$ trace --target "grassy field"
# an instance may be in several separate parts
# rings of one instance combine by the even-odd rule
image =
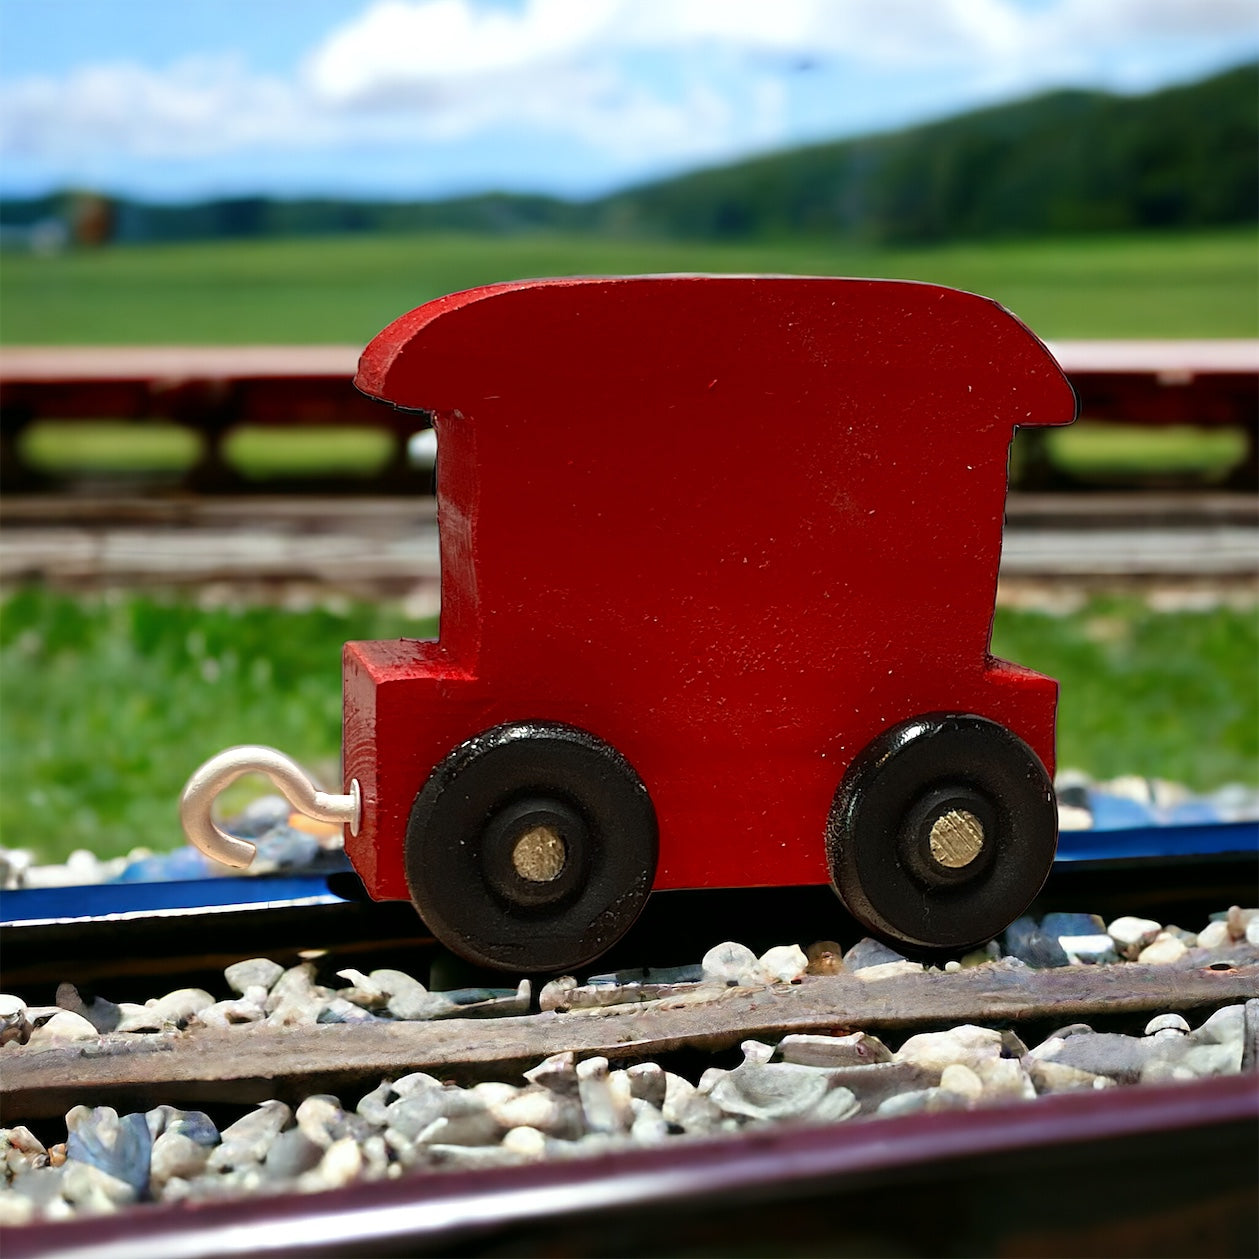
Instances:
[[[397,315],[433,297],[477,284],[527,276],[675,271],[778,272],[913,278],[968,288],[999,299],[1045,337],[1247,337],[1258,329],[1259,262],[1249,229],[956,245],[930,249],[869,251],[822,238],[733,245],[560,236],[353,236],[121,247],[49,257],[6,256],[0,276],[0,340],[6,343],[363,343]]]
[[[1173,476],[1186,485],[1220,483],[1245,454],[1245,436],[1237,429],[1197,429],[1180,426],[1144,429],[1082,420],[1071,427],[1047,433],[1048,454],[1055,467],[1082,481],[1103,480],[1110,484],[1130,479]],[[150,422],[50,421],[35,422],[21,437],[23,456],[34,468],[56,476],[91,476],[115,474],[181,474],[192,468],[201,453],[201,439],[194,431],[171,424]],[[228,462],[246,477],[257,479],[329,475],[347,477],[376,475],[386,464],[393,448],[388,434],[374,429],[266,429],[258,427],[237,429],[225,442],[224,453]],[[1014,478],[1024,462],[1024,437],[1015,436]]]
[[[357,607],[291,612],[265,608],[198,608],[194,603],[133,597],[79,600],[37,589],[12,594],[0,608],[0,681],[5,701],[0,733],[0,841],[53,858],[85,846],[107,856],[141,845],[162,849],[180,843],[175,803],[187,774],[208,755],[238,742],[270,742],[304,761],[330,782],[336,781],[340,730],[339,648],[346,638],[430,634],[432,623],[412,621],[396,608]],[[1001,608],[993,645],[999,653],[1057,676],[1061,682],[1060,762],[1105,777],[1127,772],[1169,777],[1204,790],[1229,781],[1259,781],[1259,626],[1250,612],[1154,613],[1139,604],[1108,601],[1063,618]]]
[[[434,296],[478,283],[528,275],[670,271],[764,271],[909,277],[965,287],[997,297],[1048,338],[1256,336],[1256,255],[1250,231],[1009,243],[896,252],[860,252],[837,243],[804,240],[737,246],[546,237],[356,237],[114,249],[45,258],[6,256],[0,275],[0,340],[6,343],[134,343],[363,342],[398,314]],[[43,590],[11,594],[0,609],[0,844],[31,847],[49,859],[84,845],[106,854],[179,843],[174,805],[185,777],[205,756],[235,742],[273,742],[335,779],[340,720],[339,653],[343,639],[428,633],[396,609],[363,607],[295,613],[263,608],[201,609],[194,604],[131,596],[78,601]],[[1252,612],[1154,613],[1135,604],[1100,603],[1064,619],[1004,609],[998,613],[994,649],[1062,680],[1061,760],[1102,777],[1125,772],[1171,777],[1203,790],[1230,780],[1259,780],[1259,627]],[[380,458],[355,435],[316,435],[311,451],[279,450],[276,434],[235,435],[242,466],[306,470]],[[85,427],[79,434],[31,432],[35,460],[59,461],[106,467],[124,447],[119,432]],[[178,430],[153,427],[146,467],[179,467],[195,456],[195,439]],[[1092,467],[1119,438],[1103,432],[1095,450],[1084,427],[1060,434],[1063,461]],[[1195,434],[1169,434],[1207,470],[1227,467],[1232,447],[1206,447]]]

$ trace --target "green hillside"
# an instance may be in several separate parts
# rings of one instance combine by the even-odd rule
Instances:
[[[541,231],[635,237],[747,240],[809,234],[869,243],[922,244],[948,240],[1252,224],[1259,213],[1259,62],[1199,82],[1137,97],[1065,90],[891,133],[804,147],[625,190],[598,200],[575,204],[543,196],[494,193],[435,202],[391,203],[246,197],[180,206],[161,206],[64,194],[25,201],[0,201],[0,222],[16,228],[54,217],[92,221],[91,235],[135,242],[419,231],[509,235]]]
[[[719,239],[782,233],[835,233],[876,242],[921,243],[950,239],[1108,231],[1253,222],[1259,210],[1259,65],[1249,65],[1192,85],[1133,98],[1067,90],[896,133],[803,148],[631,190],[599,206],[602,223],[621,229]]]

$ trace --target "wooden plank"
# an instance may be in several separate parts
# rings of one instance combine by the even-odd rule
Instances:
[[[244,346],[79,346],[63,347],[11,346],[0,350],[0,380],[6,384],[53,383],[97,381],[164,382],[196,380],[276,379],[317,377],[353,379],[361,347],[346,345],[314,345],[300,346],[248,345]]]
[[[353,345],[249,345],[241,346],[11,346],[0,349],[0,379],[7,383],[82,381],[222,379],[272,379],[315,376],[353,378],[361,348]],[[1148,375],[1259,374],[1259,339],[1178,340],[1055,340],[1048,345],[1068,375],[1101,374]]]
[[[1107,374],[1174,376],[1216,374],[1259,374],[1259,339],[1180,340],[1056,340],[1048,342],[1048,347],[1068,375]]]
[[[56,1116],[79,1102],[146,1108],[164,1102],[256,1101],[266,1097],[339,1090],[420,1069],[455,1078],[510,1078],[552,1053],[565,1050],[623,1060],[651,1057],[683,1049],[723,1051],[750,1037],[776,1039],[788,1033],[851,1029],[898,1033],[970,1022],[1011,1024],[1048,1019],[1064,1024],[1092,1017],[1164,1011],[1199,1012],[1259,995],[1259,948],[1237,948],[1228,969],[1130,964],[1042,971],[985,967],[954,973],[930,971],[865,982],[851,974],[805,978],[799,985],[711,990],[639,1005],[498,1019],[273,1029],[245,1027],[226,1033],[197,1032],[139,1039],[114,1036],[64,1047],[37,1049],[11,1044],[0,1050],[0,1100],[6,1125]]]

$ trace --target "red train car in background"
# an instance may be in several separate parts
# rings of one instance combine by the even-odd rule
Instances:
[[[368,395],[431,414],[438,435],[442,605],[439,639],[347,643],[344,655],[344,796],[318,796],[290,764],[265,766],[238,749],[198,770],[184,796],[188,831],[205,850],[243,863],[253,851],[212,824],[208,804],[228,776],[263,767],[301,806],[347,822],[346,851],[372,897],[411,899],[438,938],[469,959],[526,972],[569,969],[598,957],[631,925],[652,890],[831,883],[868,929],[919,946],[960,948],[992,937],[1028,905],[1052,864],[1058,831],[1052,784],[1056,682],[989,654],[1011,437],[1017,426],[1069,424],[1077,411],[1071,387],[1039,339],[990,300],[929,284],[824,278],[664,276],[536,281],[490,286],[434,300],[396,321],[366,348],[355,383]]]

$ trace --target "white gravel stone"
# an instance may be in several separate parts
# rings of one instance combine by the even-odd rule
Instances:
[[[28,1042],[31,1046],[40,1047],[70,1042],[100,1038],[97,1030],[85,1017],[63,1009],[32,1031]]]
[[[343,999],[351,1001],[365,1009],[381,1009],[387,1004],[388,994],[369,976],[353,968],[347,968],[337,972],[338,977],[347,979],[353,987],[340,990],[339,994]]]
[[[442,1017],[450,1013],[455,1007],[449,999],[441,994],[427,992],[418,982],[415,987],[406,989],[390,996],[386,1008],[395,1019],[403,1021],[425,1021]]]
[[[759,966],[766,983],[791,983],[801,978],[808,969],[809,962],[803,950],[797,944],[773,947],[762,955],[759,961]]]
[[[724,1068],[710,1067],[703,1072],[696,1086],[696,1091],[702,1096],[708,1096],[714,1087],[726,1077],[728,1070]]]
[[[925,1109],[929,1113],[936,1113],[964,1109],[972,1105],[971,1099],[962,1094],[938,1087],[930,1090]]]
[[[415,1142],[438,1118],[444,1118],[451,1104],[445,1090],[440,1089],[393,1101],[386,1109],[388,1130],[397,1134],[405,1140]]]
[[[502,1129],[531,1128],[556,1138],[575,1139],[580,1136],[584,1128],[583,1110],[575,1097],[556,1094],[543,1088],[535,1087],[518,1091],[514,1097],[489,1104],[488,1111]]]
[[[123,1002],[119,1004],[120,1018],[115,1030],[120,1033],[136,1034],[141,1033],[159,1033],[174,1027],[173,1023],[165,1018],[151,1006]]]
[[[936,1087],[926,1089],[912,1090],[889,1097],[879,1104],[875,1113],[882,1117],[895,1117],[925,1112],[940,1092]]]
[[[763,982],[759,960],[749,948],[736,942],[728,941],[715,946],[706,953],[702,961],[703,978],[705,982],[721,983],[730,986],[755,986]]]
[[[369,1136],[360,1143],[364,1164],[364,1175],[370,1178],[377,1179],[387,1175],[390,1169],[389,1149],[382,1134],[377,1133]]]
[[[1152,1018],[1145,1027],[1144,1032],[1145,1036],[1151,1036],[1161,1033],[1170,1033],[1175,1036],[1186,1034],[1191,1030],[1188,1022],[1181,1015],[1174,1013],[1165,1013]]]
[[[1231,936],[1236,942],[1247,938],[1249,924],[1259,917],[1259,909],[1231,906],[1228,911],[1227,921]]]
[[[631,1103],[633,1117],[630,1129],[630,1136],[637,1145],[655,1145],[668,1138],[669,1126],[661,1111],[648,1102],[635,1098]]]
[[[29,1021],[26,1003],[19,997],[9,994],[0,994],[0,1045],[17,1036],[9,1036],[9,1030],[26,1024],[29,1033]]]
[[[25,1126],[17,1126],[10,1129],[0,1129],[0,1164],[10,1178],[46,1165],[48,1161],[47,1151],[41,1142]]]
[[[1070,832],[1088,830],[1092,828],[1093,818],[1090,810],[1079,806],[1059,803],[1058,808],[1059,831]]]
[[[224,971],[225,979],[233,991],[242,996],[246,995],[250,987],[259,986],[269,991],[284,973],[284,968],[273,960],[265,958],[253,958],[229,965]]]
[[[1154,941],[1142,949],[1137,958],[1138,963],[1149,965],[1164,965],[1176,962],[1185,956],[1188,950],[1183,941],[1168,932],[1164,931],[1159,934]]]
[[[356,1107],[356,1112],[369,1122],[379,1127],[385,1127],[388,1122],[387,1106],[397,1098],[393,1086],[386,1081],[360,1099]]]
[[[974,1063],[972,1069],[983,1085],[983,1096],[985,1101],[1033,1100],[1036,1095],[1036,1088],[1018,1058],[987,1058]]]
[[[424,992],[428,990],[416,978],[399,970],[387,968],[381,968],[372,971],[368,977],[371,984],[388,998],[407,992]]]
[[[951,1063],[960,1063],[975,1068],[977,1063],[1001,1057],[1002,1046],[1001,1032],[972,1025],[961,1025],[948,1031],[918,1034],[909,1038],[895,1056],[895,1061],[915,1063],[920,1066],[941,1071]]]
[[[438,1079],[427,1073],[416,1071],[403,1076],[392,1082],[392,1090],[401,1098],[408,1098],[434,1091],[443,1092],[446,1086]]]
[[[334,1188],[346,1185],[358,1178],[363,1168],[363,1155],[356,1141],[349,1136],[336,1141],[327,1149],[317,1169],[317,1174],[322,1187]]]
[[[92,1212],[110,1212],[123,1205],[128,1205],[136,1200],[137,1194],[132,1186],[90,1164],[70,1159],[64,1166],[62,1181],[62,1196],[71,1204]]]
[[[217,1002],[189,1017],[187,1023],[189,1027],[202,1027],[221,1030],[262,1021],[266,1016],[263,1006],[242,998]]]
[[[979,1076],[968,1067],[960,1063],[951,1063],[942,1070],[939,1088],[965,1098],[969,1102],[978,1101],[984,1091],[984,1086]]]
[[[147,1004],[153,1015],[165,1022],[178,1023],[216,1004],[214,996],[203,989],[195,988],[177,989],[161,998],[151,1000]]]
[[[486,1109],[481,1109],[436,1118],[415,1137],[416,1145],[442,1145],[477,1146],[496,1145],[503,1134],[503,1128]]]
[[[1033,1059],[1029,1057],[1026,1063],[1027,1073],[1037,1093],[1056,1093],[1114,1086],[1114,1081],[1106,1077],[1048,1059]]]
[[[325,1149],[335,1141],[333,1131],[345,1117],[337,1099],[321,1095],[306,1097],[299,1105],[294,1116],[298,1128],[310,1139]]]
[[[629,1067],[626,1073],[629,1080],[632,1098],[645,1101],[657,1109],[662,1108],[666,1097],[667,1089],[667,1077],[663,1069],[655,1062],[645,1062]]]
[[[892,1061],[893,1055],[881,1041],[862,1032],[855,1032],[844,1036],[830,1036],[810,1034],[791,1034],[783,1038],[779,1045],[779,1052],[784,1062],[817,1067],[838,1067],[855,1066]]]
[[[773,1120],[801,1117],[821,1119],[845,1117],[859,1108],[855,1096],[847,1089],[832,1089],[832,1082],[826,1071],[793,1064],[768,1064],[749,1062],[727,1073],[711,1090],[710,1099],[726,1114],[756,1120]],[[837,1099],[827,1098],[832,1091],[842,1094]]]
[[[308,962],[285,971],[273,985],[267,997],[264,1007],[267,1012],[267,1025],[272,1026],[313,1026],[317,1021],[319,1013],[332,997],[332,991],[314,983],[315,967]]]
[[[543,1012],[568,1009],[572,999],[572,995],[580,986],[574,976],[566,975],[545,983],[539,994],[539,1006]]]
[[[17,1193],[0,1191],[0,1226],[15,1227],[31,1223],[35,1214],[35,1205],[31,1200]]]
[[[155,1191],[160,1190],[173,1177],[189,1179],[201,1173],[206,1166],[211,1149],[178,1132],[168,1131],[160,1134],[153,1143],[150,1161],[150,1181]]]
[[[511,1128],[504,1136],[501,1145],[503,1149],[526,1160],[535,1161],[543,1158],[547,1151],[547,1142],[545,1134],[536,1128],[525,1126]]]
[[[1232,943],[1227,921],[1216,921],[1208,924],[1197,936],[1197,946],[1206,949],[1215,949],[1225,947]]]
[[[1161,924],[1152,920],[1131,916],[1122,916],[1110,923],[1107,930],[1120,955],[1130,960],[1136,959],[1142,949],[1153,943],[1163,929]]]
[[[478,1147],[466,1146],[459,1144],[433,1144],[426,1149],[427,1160],[431,1165],[442,1167],[482,1168],[511,1166],[519,1164],[523,1159],[511,1150],[505,1150],[500,1144]]]
[[[775,1047],[766,1043],[750,1039],[741,1043],[740,1049],[743,1054],[745,1064],[755,1064],[768,1063],[774,1057]]]
[[[482,1101],[487,1109],[492,1108],[495,1104],[508,1102],[517,1096],[522,1090],[515,1086],[501,1081],[485,1081],[477,1084],[467,1091]]]
[[[260,1163],[274,1139],[292,1119],[292,1110],[284,1103],[273,1098],[221,1131],[222,1144],[212,1150],[209,1161],[212,1168],[239,1166],[243,1162]]]
[[[670,1072],[666,1072],[666,1096],[662,1111],[665,1120],[689,1133],[699,1133],[711,1131],[722,1120],[722,1112],[708,1097],[700,1094],[694,1085],[685,1079]]]
[[[587,1131],[594,1133],[615,1134],[627,1132],[633,1120],[631,1086],[625,1071],[609,1072],[607,1058],[592,1057],[577,1064],[578,1092],[585,1118]]]
[[[1067,953],[1069,960],[1087,964],[1103,964],[1117,961],[1118,955],[1114,942],[1110,934],[1102,933],[1092,935],[1059,937],[1059,944]]]
[[[875,982],[897,976],[923,973],[925,969],[921,963],[914,962],[907,960],[899,960],[862,967],[852,972],[858,979],[864,982]]]
[[[1233,1043],[1241,1040],[1244,1034],[1245,1008],[1243,1002],[1223,1007],[1212,1014],[1193,1032],[1194,1040],[1203,1043]]]

